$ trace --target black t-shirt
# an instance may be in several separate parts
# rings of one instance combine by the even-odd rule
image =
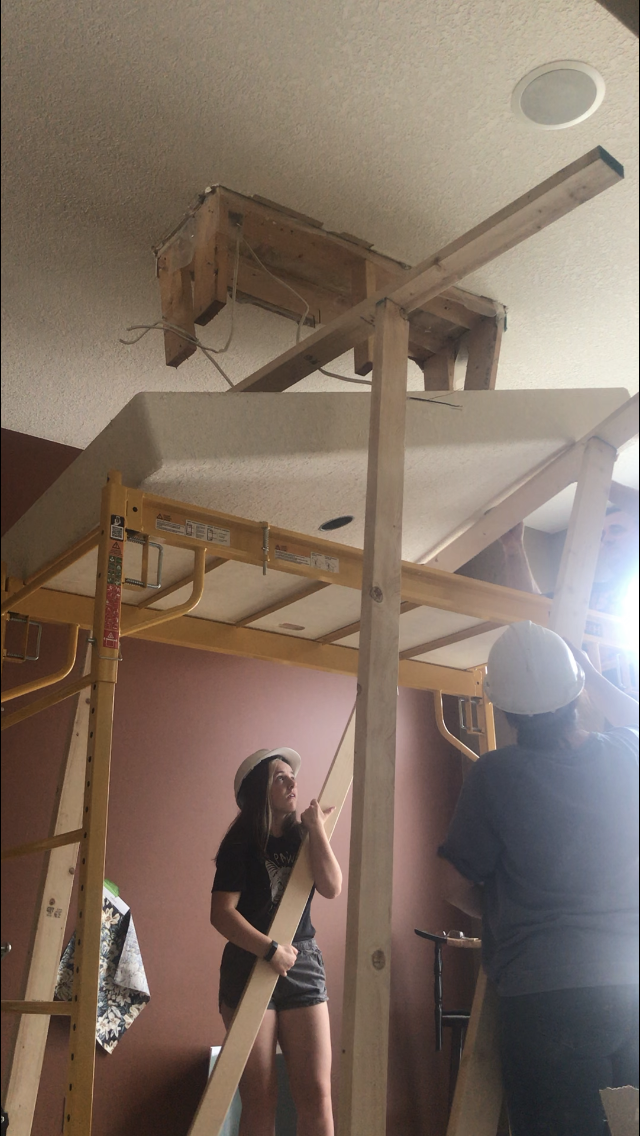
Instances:
[[[302,842],[302,833],[298,825],[281,837],[269,836],[265,856],[261,855],[253,845],[232,832],[223,840],[217,856],[215,876],[212,891],[240,892],[237,910],[251,925],[264,934],[268,933]],[[315,932],[310,916],[310,907],[315,889],[312,889],[293,941],[305,940],[314,938]]]
[[[553,753],[531,750],[515,745],[487,753],[476,762],[467,777],[446,839],[439,851],[465,878],[484,885],[483,960],[488,974],[497,984],[500,994],[510,996],[569,988],[635,984],[638,980],[638,731],[621,727],[606,734],[592,734],[578,749]]]

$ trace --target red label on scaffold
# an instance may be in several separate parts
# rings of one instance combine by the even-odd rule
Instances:
[[[119,638],[123,549],[123,542],[115,539],[110,548],[107,572],[107,579],[103,637],[102,644],[104,648],[119,650]]]

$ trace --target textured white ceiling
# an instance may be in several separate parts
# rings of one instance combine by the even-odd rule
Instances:
[[[214,181],[274,199],[374,242],[379,249],[411,262],[427,255],[596,144],[604,145],[626,167],[626,180],[464,282],[508,304],[510,317],[498,379],[500,388],[610,386],[636,388],[637,40],[593,0],[334,0],[310,6],[289,0],[161,0],[145,6],[117,0],[23,0],[4,9],[4,137],[4,423],[10,428],[84,447],[138,390],[220,390],[223,382],[201,356],[174,372],[164,366],[161,336],[153,332],[135,348],[118,344],[126,325],[158,318],[159,310],[151,247],[180,216],[195,194]],[[608,85],[604,104],[590,120],[568,131],[538,132],[517,121],[510,112],[510,93],[521,76],[538,64],[562,58],[582,59],[600,70]],[[238,380],[293,342],[293,324],[255,309],[242,308],[227,368]],[[221,341],[226,313],[202,333],[206,341]],[[337,384],[315,376],[302,389],[337,389]]]

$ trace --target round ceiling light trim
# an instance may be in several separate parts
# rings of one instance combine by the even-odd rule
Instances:
[[[344,527],[354,521],[354,515],[343,515],[323,522],[319,527],[319,531],[332,531]]]
[[[578,124],[594,114],[603,101],[606,89],[605,81],[598,71],[590,65],[579,61],[562,60],[539,66],[523,77],[513,91],[511,102],[513,112],[519,119],[540,130],[555,130],[564,129]]]

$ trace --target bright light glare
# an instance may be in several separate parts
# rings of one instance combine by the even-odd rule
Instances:
[[[639,619],[639,610],[638,593],[640,580],[637,574],[630,582],[625,598],[623,606],[623,617],[625,621],[625,628],[626,646],[637,653],[639,645],[638,623]]]

